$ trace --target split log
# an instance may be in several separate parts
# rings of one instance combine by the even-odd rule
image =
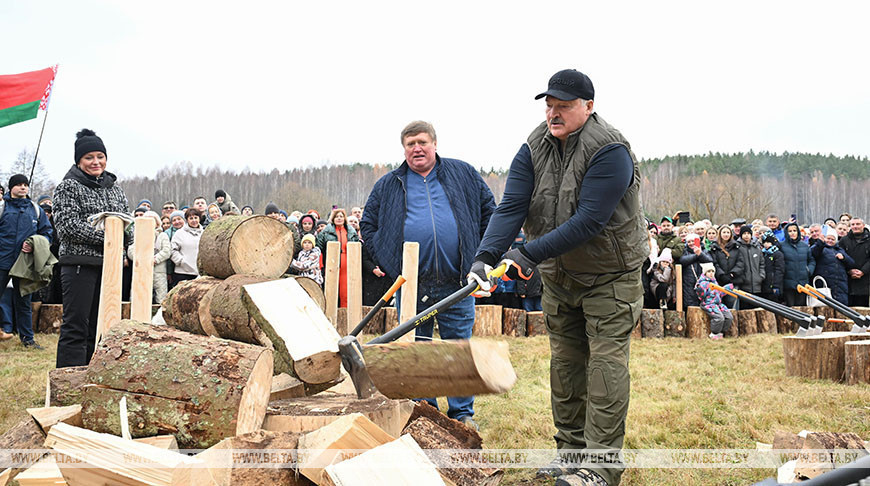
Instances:
[[[160,436],[144,437],[133,440],[136,442],[146,444],[162,449],[178,451],[178,445],[177,441],[173,435],[158,435]]]
[[[523,309],[504,307],[502,317],[502,335],[516,337],[525,336],[526,330],[526,311]]]
[[[267,216],[227,216],[213,222],[204,230],[200,242],[197,264],[200,275],[208,275],[224,279],[236,274],[256,275],[270,279],[278,278],[287,270],[291,262],[294,248],[293,233],[289,228],[280,222]]]
[[[660,338],[664,337],[664,315],[661,309],[642,309],[641,316],[641,330],[643,338]]]
[[[850,385],[860,383],[870,383],[870,341],[857,341],[855,342],[846,342],[844,349],[844,360],[845,382]]]
[[[547,335],[548,333],[545,322],[545,317],[542,311],[534,311],[530,312],[527,312],[527,336],[531,337],[539,335]]]
[[[870,338],[870,334],[859,335],[842,332],[832,332],[808,337],[797,337],[787,336],[783,338],[783,350],[785,362],[785,372],[787,376],[795,376],[816,379],[823,379],[837,381],[843,381],[845,369],[845,343],[852,341],[862,341]]]
[[[757,325],[757,317],[754,309],[749,310],[742,310],[732,311],[732,314],[736,314],[738,316],[739,334],[742,336],[758,334]]]
[[[686,337],[687,333],[686,318],[683,312],[676,310],[663,310],[664,332],[665,337]]]
[[[475,305],[475,318],[473,328],[472,335],[477,336],[497,336],[502,334],[502,306],[498,305]]]
[[[36,331],[42,333],[59,333],[60,327],[63,321],[62,317],[63,309],[62,304],[42,304],[39,309],[38,318],[38,326]]]
[[[126,396],[132,436],[139,437],[167,434],[175,435],[180,446],[187,448],[207,448],[225,438],[259,429],[264,417],[270,391],[272,372],[272,352],[267,349],[238,342],[194,335],[170,327],[122,321],[101,341],[88,368],[87,381],[95,385],[85,385],[82,407],[84,425],[93,431],[120,434],[119,401]]]
[[[55,459],[52,455],[47,455],[34,464],[29,469],[23,471],[15,478],[19,486],[65,486],[68,484],[64,479]],[[0,476],[0,484],[6,484]]]
[[[482,449],[482,438],[477,430],[457,420],[449,418],[448,416],[425,401],[416,401],[413,410],[408,420],[408,424],[422,417],[430,420],[446,431],[461,444],[460,449]]]
[[[46,437],[42,429],[32,416],[28,416],[0,437],[0,450],[20,450],[43,449],[43,445]],[[21,472],[31,466],[41,458],[37,453],[32,456],[25,456],[19,464],[23,467],[10,468],[8,476],[10,480],[14,478]]]
[[[326,473],[334,486],[374,486],[408,484],[419,486],[444,486],[445,482],[433,464],[410,435],[405,435],[400,438],[365,452],[358,456],[326,467]],[[390,467],[388,466],[400,464],[406,467]]]
[[[340,376],[341,362],[337,344],[340,336],[321,310],[294,279],[282,279],[268,282],[245,285],[242,289],[244,303],[253,318],[271,341],[277,353],[288,358],[291,373],[304,382],[315,384],[325,383],[335,380]]]
[[[202,276],[195,279],[181,282],[168,293],[162,304],[164,321],[169,325],[191,333],[202,335],[219,336],[212,323],[209,308],[214,290],[223,280],[207,276]]]
[[[466,396],[493,393],[504,393],[512,387],[516,380],[516,375],[510,362],[508,343],[503,341],[461,340],[439,341],[404,343],[392,343],[364,346],[363,351],[368,373],[378,390],[388,398],[416,398],[446,396]]]
[[[321,310],[325,310],[325,298],[323,290],[319,284],[314,280],[310,278],[302,276],[295,276],[293,277],[297,282],[314,301]]]
[[[404,429],[403,434],[408,434],[412,436],[421,448],[425,450],[440,449],[459,450],[464,448],[462,443],[454,437],[445,429],[427,417],[420,417],[413,421]],[[490,486],[496,485],[501,481],[504,471],[493,468],[456,468],[451,467],[447,468],[438,468],[439,472],[458,486],[475,486],[479,485]],[[451,457],[444,455],[444,459]]]
[[[756,315],[757,331],[760,333],[764,333],[777,334],[777,327],[776,316],[771,312],[764,309],[756,309]]]
[[[853,433],[814,432],[807,434],[802,450],[808,453],[799,457],[795,469],[796,475],[811,479],[832,470],[839,465],[833,462],[832,453],[839,449],[864,451],[863,457],[867,452],[861,437]],[[819,454],[819,451],[828,451],[832,455]],[[830,460],[821,460],[825,455]]]
[[[82,400],[82,388],[86,383],[86,378],[87,366],[72,367],[60,368],[49,371],[48,375],[49,387],[49,406],[64,406],[80,404]]]
[[[31,408],[25,409],[37,423],[46,435],[53,425],[61,422],[78,427],[83,427],[82,421],[81,406],[77,404],[63,407],[47,407]]]
[[[398,436],[407,423],[415,406],[411,400],[393,400],[377,394],[369,399],[358,399],[355,394],[335,394],[328,392],[313,396],[275,401],[269,403],[262,429],[283,432],[306,433],[320,428],[349,413],[361,413],[390,435]]]
[[[299,435],[295,433],[260,430],[226,439],[193,457],[202,463],[182,466],[184,470],[177,470],[173,478],[176,485],[190,485],[211,484],[217,486],[258,485],[264,486],[271,485],[303,486],[312,484],[309,480],[299,475],[289,464],[296,461],[297,457],[296,451]],[[233,455],[233,451],[245,451],[241,457]],[[262,456],[256,454],[258,450],[268,451]]]
[[[384,329],[383,334],[395,328],[400,324],[398,320],[398,309],[395,307],[383,307],[384,315]]]
[[[71,486],[101,484],[142,485],[172,485],[173,469],[193,461],[186,456],[175,451],[167,450],[108,434],[101,433],[60,423],[52,428],[46,440],[46,447],[51,447],[59,454],[58,459],[63,459],[57,463],[66,482]]]
[[[375,313],[375,314],[361,332],[361,334],[373,334],[378,335],[384,333],[385,317],[386,312],[383,307]],[[368,315],[373,307],[364,305],[362,311],[364,316]]]
[[[299,437],[297,449],[303,458],[298,467],[300,473],[318,485],[328,484],[325,474],[325,468],[344,459],[342,452],[346,450],[369,450],[392,441],[396,438],[388,434],[370,420],[360,413],[353,413],[338,418],[329,424]]]

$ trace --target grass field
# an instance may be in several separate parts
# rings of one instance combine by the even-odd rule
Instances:
[[[625,448],[754,449],[756,441],[770,443],[777,430],[796,432],[803,430],[854,432],[866,440],[870,439],[870,385],[849,386],[833,383],[785,377],[781,343],[778,335],[765,335],[719,341],[678,339],[638,340],[632,343],[631,356],[632,389],[625,444]],[[475,406],[485,447],[495,449],[552,449],[554,429],[549,406],[549,348],[547,338],[509,339],[512,361],[519,377],[516,386],[505,395],[478,397]],[[43,404],[45,391],[45,373],[53,367],[57,336],[38,336],[37,340],[47,349],[43,351],[25,350],[16,339],[0,344],[0,397],[0,430],[5,430],[27,415],[24,408]],[[633,469],[624,473],[622,485],[744,485],[775,475],[774,469]],[[535,485],[549,483],[534,480],[534,470],[508,469],[502,485]]]

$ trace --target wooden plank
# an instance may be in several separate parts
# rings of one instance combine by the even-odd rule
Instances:
[[[405,242],[403,245],[403,258],[402,275],[406,278],[406,283],[402,286],[401,295],[401,306],[399,314],[399,324],[407,321],[417,314],[418,288],[418,283],[419,243],[415,242]],[[396,340],[398,342],[413,342],[415,339],[415,332],[411,331]]]
[[[327,242],[327,250],[324,262],[325,266],[325,279],[324,283],[325,307],[325,313],[330,322],[335,326],[337,322],[337,314],[339,295],[340,247],[340,243],[336,241]]]
[[[82,420],[82,411],[81,404],[61,407],[51,407],[27,408],[26,410],[40,426],[44,433],[48,433],[51,427],[60,422],[79,427],[83,427]]]
[[[316,304],[295,279],[281,279],[267,282],[245,285],[242,290],[244,302],[251,315],[270,339],[277,352],[286,353],[291,357],[293,370],[297,378],[307,383],[324,383],[337,379],[340,374],[341,360],[338,350],[339,334]]]
[[[298,472],[318,485],[328,485],[324,470],[327,466],[337,463],[344,459],[343,450],[369,450],[392,441],[396,438],[388,434],[370,420],[360,413],[353,413],[338,418],[329,424],[299,437],[297,446],[301,459]]]
[[[133,273],[131,291],[131,319],[141,322],[150,322],[153,294],[154,249],[155,227],[156,221],[150,217],[136,217],[134,225],[134,238]]]
[[[502,306],[498,305],[475,305],[475,318],[473,326],[472,335],[477,336],[498,336],[502,334]]]
[[[682,266],[683,265],[679,264],[674,265],[676,278],[676,310],[680,311],[684,311],[683,302],[682,270]]]
[[[110,216],[105,219],[104,245],[103,252],[103,266],[101,279],[100,300],[98,314],[96,336],[96,344],[98,344],[102,336],[114,325],[121,320],[121,309],[123,258],[124,243],[123,245],[124,222],[118,217]]]
[[[19,486],[63,486],[68,484],[64,479],[53,455],[48,455],[21,473],[15,478],[18,482]],[[4,484],[1,480],[0,484]]]
[[[362,308],[362,247],[360,242],[348,242],[347,245],[347,315],[346,319],[347,323],[348,331],[339,334],[345,335],[359,323],[363,319]]]
[[[410,435],[405,435],[398,439],[370,450],[356,457],[326,467],[326,474],[335,486],[373,486],[411,484],[418,486],[444,486],[445,482],[433,464]],[[388,467],[399,463],[404,467]]]

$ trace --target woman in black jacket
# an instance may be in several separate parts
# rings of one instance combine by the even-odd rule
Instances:
[[[765,268],[765,277],[762,283],[762,288],[761,297],[778,302],[782,302],[782,298],[783,280],[785,268],[785,258],[779,247],[779,242],[773,232],[768,229],[762,237],[762,251]]]

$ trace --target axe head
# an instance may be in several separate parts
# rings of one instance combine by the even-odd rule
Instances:
[[[361,345],[355,336],[347,336],[340,339],[338,343],[339,351],[343,366],[350,376],[359,399],[363,399],[370,398],[377,390],[370,377],[367,371]]]

